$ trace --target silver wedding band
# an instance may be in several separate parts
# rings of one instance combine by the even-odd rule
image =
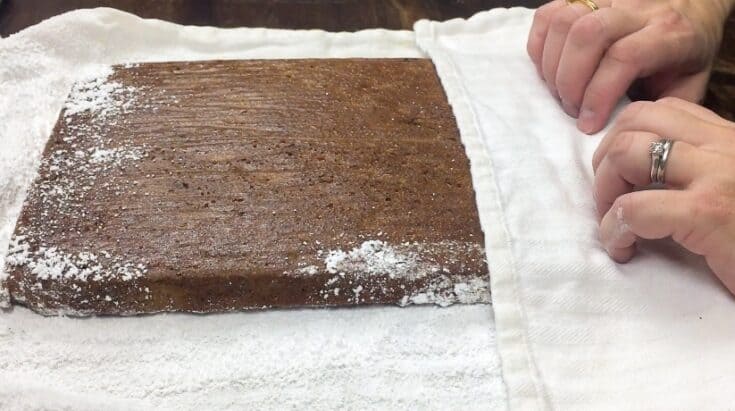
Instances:
[[[651,164],[650,177],[652,184],[665,185],[665,170],[671,149],[673,145],[674,141],[669,139],[663,139],[651,143],[650,148]]]

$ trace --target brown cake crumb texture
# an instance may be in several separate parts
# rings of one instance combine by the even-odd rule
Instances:
[[[7,278],[2,280],[13,301],[48,315],[133,314],[166,311],[210,312],[277,307],[342,306],[364,304],[440,304],[489,302],[489,279],[468,164],[453,117],[431,62],[423,59],[344,59],[336,60],[267,60],[132,64],[104,68],[74,85],[44,152],[41,168],[24,204],[6,260]]]

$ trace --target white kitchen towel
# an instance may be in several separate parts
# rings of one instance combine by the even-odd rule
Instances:
[[[342,310],[294,310],[208,315],[159,315],[134,318],[44,318],[18,307],[10,312],[0,312],[0,410],[85,410],[118,409],[146,410],[337,409],[453,409],[470,410],[505,409],[505,394],[495,349],[492,308],[487,305],[474,306],[346,309]],[[109,9],[74,12],[54,18],[0,41],[0,256],[4,255],[25,191],[33,177],[42,150],[73,80],[102,64],[147,61],[238,58],[349,57],[424,57],[416,46],[413,33],[372,30],[356,33],[186,27],[137,17]]]
[[[708,270],[702,259],[680,250],[675,244],[665,241],[644,243],[632,263],[616,266],[599,245],[592,191],[591,157],[603,133],[589,138],[576,130],[574,120],[566,116],[543,85],[524,49],[533,11],[526,9],[495,10],[481,13],[468,20],[416,23],[417,42],[433,59],[454,110],[463,139],[468,148],[487,247],[499,348],[511,409],[731,409],[735,403],[735,349],[735,302]]]

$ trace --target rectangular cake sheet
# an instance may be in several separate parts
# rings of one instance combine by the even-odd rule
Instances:
[[[199,312],[330,306],[488,303],[490,298],[488,272],[468,161],[455,120],[430,58],[320,58],[316,59],[256,59],[124,64],[74,85],[45,148],[38,174],[26,196],[6,258],[11,301],[47,315],[131,315],[166,311]]]

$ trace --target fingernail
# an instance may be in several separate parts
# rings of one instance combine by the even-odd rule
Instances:
[[[588,109],[582,109],[579,115],[577,124],[579,129],[585,133],[589,134],[595,131],[595,117],[596,117],[594,112]]]
[[[562,106],[565,112],[570,116],[576,118],[579,114],[579,110],[576,106],[571,104],[564,101],[562,101]]]

